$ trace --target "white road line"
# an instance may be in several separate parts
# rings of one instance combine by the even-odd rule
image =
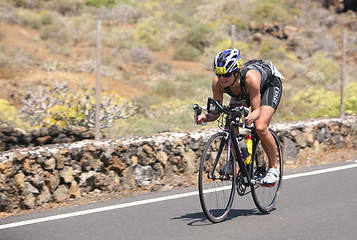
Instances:
[[[63,214],[46,217],[29,220],[12,223],[8,224],[0,225],[0,230],[5,229],[23,226],[27,225],[56,220],[68,218],[90,214],[96,213],[118,209],[131,207],[158,202],[176,199],[188,197],[198,195],[198,191],[193,191],[195,192],[191,192],[180,194],[168,196],[156,198],[144,200],[127,203],[110,206],[92,209]],[[283,177],[284,180],[302,177],[326,173],[348,169],[357,167],[357,163],[355,164],[351,164],[338,167],[330,168],[308,172],[289,175]]]
[[[294,174],[286,176],[283,177],[284,180],[287,179],[303,177],[320,174],[331,172],[348,169],[352,168],[357,167],[357,164],[349,164],[351,165],[346,165],[338,167],[330,168],[319,170],[308,172],[296,174]],[[356,159],[355,163],[357,161]]]

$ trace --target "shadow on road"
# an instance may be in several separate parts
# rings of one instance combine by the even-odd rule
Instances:
[[[195,213],[189,213],[179,217],[174,217],[170,219],[175,220],[179,220],[188,221],[190,222],[186,225],[193,226],[201,226],[214,224],[207,220],[207,219],[203,212],[199,212]],[[233,219],[239,217],[255,215],[267,215],[263,213],[262,213],[256,209],[252,209],[248,210],[244,209],[231,209],[227,217],[224,221],[232,220]]]

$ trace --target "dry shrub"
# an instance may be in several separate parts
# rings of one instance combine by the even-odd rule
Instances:
[[[106,21],[110,21],[120,25],[122,24],[129,23],[135,23],[140,19],[142,15],[140,11],[128,5],[122,4],[118,4],[120,5],[116,5],[113,9],[109,9],[103,6],[98,9],[98,18],[103,20]]]
[[[144,47],[136,46],[135,46],[131,48],[128,53],[128,56],[131,61],[135,63],[150,63],[154,62],[155,58],[155,57],[149,50]]]

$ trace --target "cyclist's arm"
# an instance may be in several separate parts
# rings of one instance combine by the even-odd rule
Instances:
[[[219,86],[217,77],[215,77],[212,82],[212,86],[213,98],[223,104],[223,98],[224,88],[222,91],[222,87]],[[206,115],[202,115],[198,116],[197,123],[200,124],[203,122],[211,122],[216,120],[219,118],[220,114],[204,114]]]
[[[254,70],[251,70],[247,72],[246,79],[246,85],[247,93],[249,94],[250,98],[251,108],[252,110],[250,114],[246,117],[246,121],[250,121],[252,116],[253,120],[254,121],[260,118],[260,106],[261,102],[260,91],[261,76],[258,72]],[[250,122],[246,123],[250,124]]]

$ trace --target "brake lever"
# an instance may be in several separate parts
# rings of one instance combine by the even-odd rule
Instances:
[[[198,104],[194,104],[193,106],[194,114],[194,119],[195,123],[194,125],[196,128],[197,124],[197,119],[200,114],[201,116],[202,110],[201,106],[200,108]]]

